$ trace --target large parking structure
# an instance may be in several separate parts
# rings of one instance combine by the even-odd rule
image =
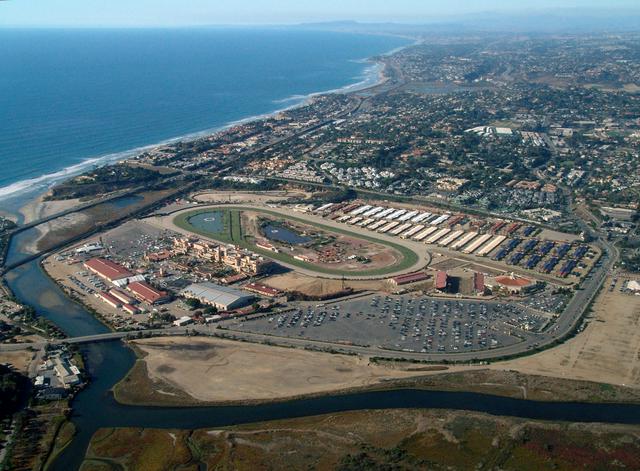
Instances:
[[[374,237],[357,233],[337,227],[333,227],[310,220],[262,208],[250,207],[215,206],[182,213],[176,216],[173,220],[174,225],[188,232],[225,243],[231,243],[285,264],[290,265],[321,274],[350,277],[382,277],[408,270],[418,264],[420,257],[414,250],[399,244]],[[311,226],[326,232],[344,235],[352,238],[377,244],[393,249],[401,255],[401,259],[396,263],[377,269],[351,271],[327,268],[310,262],[297,259],[286,253],[278,253],[258,247],[243,233],[241,215],[242,211],[248,211],[262,214]],[[196,227],[189,222],[192,217],[205,213],[217,213],[222,213],[223,221],[223,229],[216,232],[204,230]]]

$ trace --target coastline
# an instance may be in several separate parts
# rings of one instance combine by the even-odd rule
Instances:
[[[15,182],[0,188],[0,201],[13,201],[12,206],[19,208],[16,212],[4,210],[1,214],[8,217],[20,215],[24,215],[23,207],[29,216],[33,214],[34,209],[28,206],[32,201],[40,199],[53,184],[81,174],[89,168],[101,165],[106,165],[124,161],[145,152],[154,150],[161,147],[183,141],[188,142],[223,132],[234,127],[249,123],[268,119],[281,113],[308,105],[314,98],[325,95],[362,93],[370,89],[374,89],[387,83],[389,79],[385,74],[387,66],[384,61],[376,60],[372,57],[361,59],[356,59],[352,61],[367,64],[356,82],[347,84],[339,88],[321,91],[312,92],[305,95],[294,95],[281,99],[273,100],[274,104],[292,103],[265,113],[250,116],[237,120],[231,121],[223,125],[205,129],[195,132],[168,138],[155,143],[132,148],[124,151],[89,157],[77,163],[59,170],[36,177]],[[382,57],[387,57],[419,42],[417,40],[378,55]]]

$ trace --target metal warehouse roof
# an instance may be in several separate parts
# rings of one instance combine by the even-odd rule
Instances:
[[[203,283],[193,284],[185,288],[182,292],[182,294],[188,294],[195,297],[206,300],[209,302],[224,305],[230,305],[238,301],[253,298],[253,296],[246,294],[246,293],[236,289],[205,282]]]

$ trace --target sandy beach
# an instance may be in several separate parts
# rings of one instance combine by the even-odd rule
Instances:
[[[70,209],[81,204],[80,200],[76,199],[49,201],[44,200],[46,193],[44,193],[27,203],[20,209],[20,213],[24,219],[23,223],[27,224],[39,219]],[[34,229],[38,232],[38,236],[27,244],[25,248],[28,252],[36,252],[38,243],[46,233],[59,227],[69,224],[68,218],[74,219],[82,216],[72,214],[58,220],[40,225]]]

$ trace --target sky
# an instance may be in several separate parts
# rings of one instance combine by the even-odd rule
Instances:
[[[28,26],[45,27],[60,26],[83,27],[172,26],[241,24],[281,24],[345,20],[354,20],[366,22],[388,22],[418,23],[446,17],[496,11],[508,13],[564,8],[574,9],[638,9],[638,0],[424,0],[0,0],[0,26]]]

